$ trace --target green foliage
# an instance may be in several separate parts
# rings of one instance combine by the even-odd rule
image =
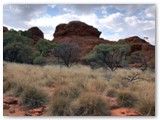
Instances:
[[[21,30],[17,32],[19,33],[19,34],[28,38],[31,38],[32,37],[32,33],[29,31],[23,31]]]
[[[79,52],[80,52],[78,44],[74,43],[58,43],[60,44],[56,44],[53,51],[55,57],[58,57],[58,59],[61,59],[66,66],[69,67],[75,62],[77,61],[79,56]]]
[[[92,52],[91,52],[85,55],[82,59],[85,63],[89,64],[92,69],[95,69],[100,68],[102,63],[99,62],[102,62],[97,59],[96,59],[95,55],[96,57],[96,52],[94,51]]]
[[[15,62],[24,63],[31,63],[32,61],[32,54],[31,56],[32,52],[32,48],[31,48],[27,45],[23,44],[19,42],[15,42],[11,43],[4,47],[3,54],[3,59],[7,61]]]
[[[119,67],[123,67],[127,65],[127,60],[125,56],[126,53],[130,50],[130,46],[127,44],[118,44],[114,45],[104,44],[99,44],[101,45],[97,45],[94,49],[95,52],[88,54],[90,55],[85,56],[85,58],[84,59],[90,64],[91,68],[102,67],[103,67],[110,70],[114,71]]]
[[[27,107],[31,108],[35,108],[40,107],[44,105],[47,97],[46,93],[45,93],[41,90],[34,87],[27,87],[27,89],[25,89],[20,97],[21,97],[22,103],[24,105]]]
[[[33,61],[33,64],[42,65],[44,65],[46,62],[45,58],[41,56],[36,57]]]
[[[50,51],[53,47],[53,46],[48,40],[42,39],[40,40],[36,43],[36,48],[40,51],[41,55],[45,57],[48,56],[49,49]]]
[[[39,57],[41,55],[39,51],[34,51],[36,52],[33,52],[32,57],[33,61],[36,57]]]
[[[137,97],[134,95],[128,92],[120,92],[117,97],[118,102],[123,106],[126,107],[134,107],[137,101]]]
[[[22,36],[17,32],[13,31],[9,31],[3,34],[3,47],[7,46],[8,44],[17,42],[25,44],[25,45],[29,45],[30,46],[32,41],[31,40],[31,39],[24,36]]]
[[[109,105],[106,103],[105,102],[101,97],[101,96],[91,93],[85,93],[76,101],[78,102],[74,104],[75,114],[75,115],[82,116],[92,115],[97,116],[109,115],[108,109],[109,111]]]

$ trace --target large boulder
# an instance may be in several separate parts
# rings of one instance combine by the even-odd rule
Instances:
[[[34,41],[35,44],[39,39],[43,39],[44,37],[44,35],[42,31],[37,27],[32,27],[28,29],[29,33],[30,31],[32,35],[32,38]]]
[[[4,26],[3,27],[3,33],[8,32],[8,28]]]
[[[54,38],[60,37],[73,36],[79,36],[83,37],[86,36],[90,36],[99,38],[99,37],[101,33],[101,32],[97,30],[97,29],[92,26],[88,25],[85,23],[78,21],[72,21],[67,24],[61,24],[57,26],[54,34]]]

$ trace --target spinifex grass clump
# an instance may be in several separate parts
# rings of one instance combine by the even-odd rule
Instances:
[[[20,97],[21,97],[22,104],[27,107],[32,108],[40,107],[44,105],[46,101],[47,96],[46,93],[45,93],[40,89],[33,87],[26,87],[29,89],[25,89]]]
[[[75,103],[73,103],[73,107],[75,112],[75,115],[84,116],[88,116],[86,115],[93,116],[98,116],[109,115],[108,109],[109,111],[109,105],[103,100],[101,96],[91,93],[85,93],[81,95],[80,98],[79,97]]]
[[[127,92],[119,92],[117,96],[117,99],[120,104],[125,107],[134,107],[137,101],[137,97],[131,93]]]

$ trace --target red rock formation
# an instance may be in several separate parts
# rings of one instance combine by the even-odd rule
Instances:
[[[77,43],[80,47],[80,57],[82,57],[86,54],[90,52],[95,46],[101,44],[101,43],[106,44],[117,44],[117,42],[110,41],[99,38],[99,37],[101,33],[97,29],[93,27],[88,25],[85,23],[78,21],[73,21],[66,24],[61,24],[57,26],[54,34],[54,38],[52,41],[53,43],[64,42],[73,42]],[[131,51],[126,55],[129,56],[134,52],[137,51],[142,51],[142,50],[146,51],[146,54],[147,56],[146,56],[147,60],[151,61],[153,58],[150,55],[153,55],[154,55],[155,49],[155,47],[149,44],[149,43],[142,39],[137,36],[132,36],[134,37],[130,37],[123,40],[122,39],[122,43],[123,41],[129,44],[131,44]],[[147,54],[151,54],[149,55],[147,55]]]
[[[3,33],[8,32],[8,28],[4,26],[3,27]]]
[[[43,39],[44,37],[44,35],[42,31],[37,27],[33,27],[27,30],[30,32],[31,32],[32,36],[32,38],[34,41],[35,44],[39,39]]]
[[[124,39],[125,42],[129,44],[131,44],[131,51],[126,55],[130,56],[133,52],[138,51],[145,51],[146,55],[145,57],[148,62],[153,61],[155,54],[155,46],[152,45],[147,42],[143,39],[140,38],[136,36],[132,36],[134,37],[131,37]]]
[[[101,33],[102,32],[100,32],[95,28],[92,26],[88,25],[85,23],[78,21],[73,21],[71,22],[67,23],[69,24],[61,24],[57,26],[55,31],[54,36],[55,38],[59,37],[74,36],[82,36],[80,37],[84,36],[82,37],[86,36],[90,36],[94,37],[92,36],[99,38],[99,37]]]

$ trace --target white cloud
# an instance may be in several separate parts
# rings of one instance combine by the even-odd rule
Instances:
[[[146,16],[150,18],[155,18],[155,6],[150,6],[152,7],[147,8],[145,11]]]
[[[46,12],[46,6],[49,6],[47,5],[43,5],[39,6],[37,5],[33,6],[33,4],[28,12],[28,8],[22,8],[25,6],[18,6],[16,11],[17,12],[9,10],[11,11],[4,10],[4,24],[13,28],[27,29],[30,27],[34,26],[38,26],[44,33],[45,38],[52,40],[53,38],[53,34],[57,25],[63,23],[67,23],[74,20],[78,20],[86,23],[95,27],[100,31],[102,32],[101,37],[102,38],[113,40],[116,40],[132,36],[139,36],[142,38],[146,36],[149,37],[149,41],[153,44],[155,43],[155,10],[155,6],[153,5],[85,5],[81,4],[83,5],[50,5],[49,7],[53,8],[53,9],[59,6],[58,10],[61,10],[60,14],[54,15],[50,15],[50,14]],[[107,10],[108,7],[115,7],[118,11],[111,13],[110,14]],[[97,11],[101,11],[101,15],[99,18],[99,14],[97,12]],[[140,10],[141,14],[138,13],[137,10]],[[15,17],[10,17],[13,16]]]
[[[136,16],[130,16],[132,17],[127,17],[124,19],[127,24],[134,27],[135,26],[137,25],[138,19]]]

